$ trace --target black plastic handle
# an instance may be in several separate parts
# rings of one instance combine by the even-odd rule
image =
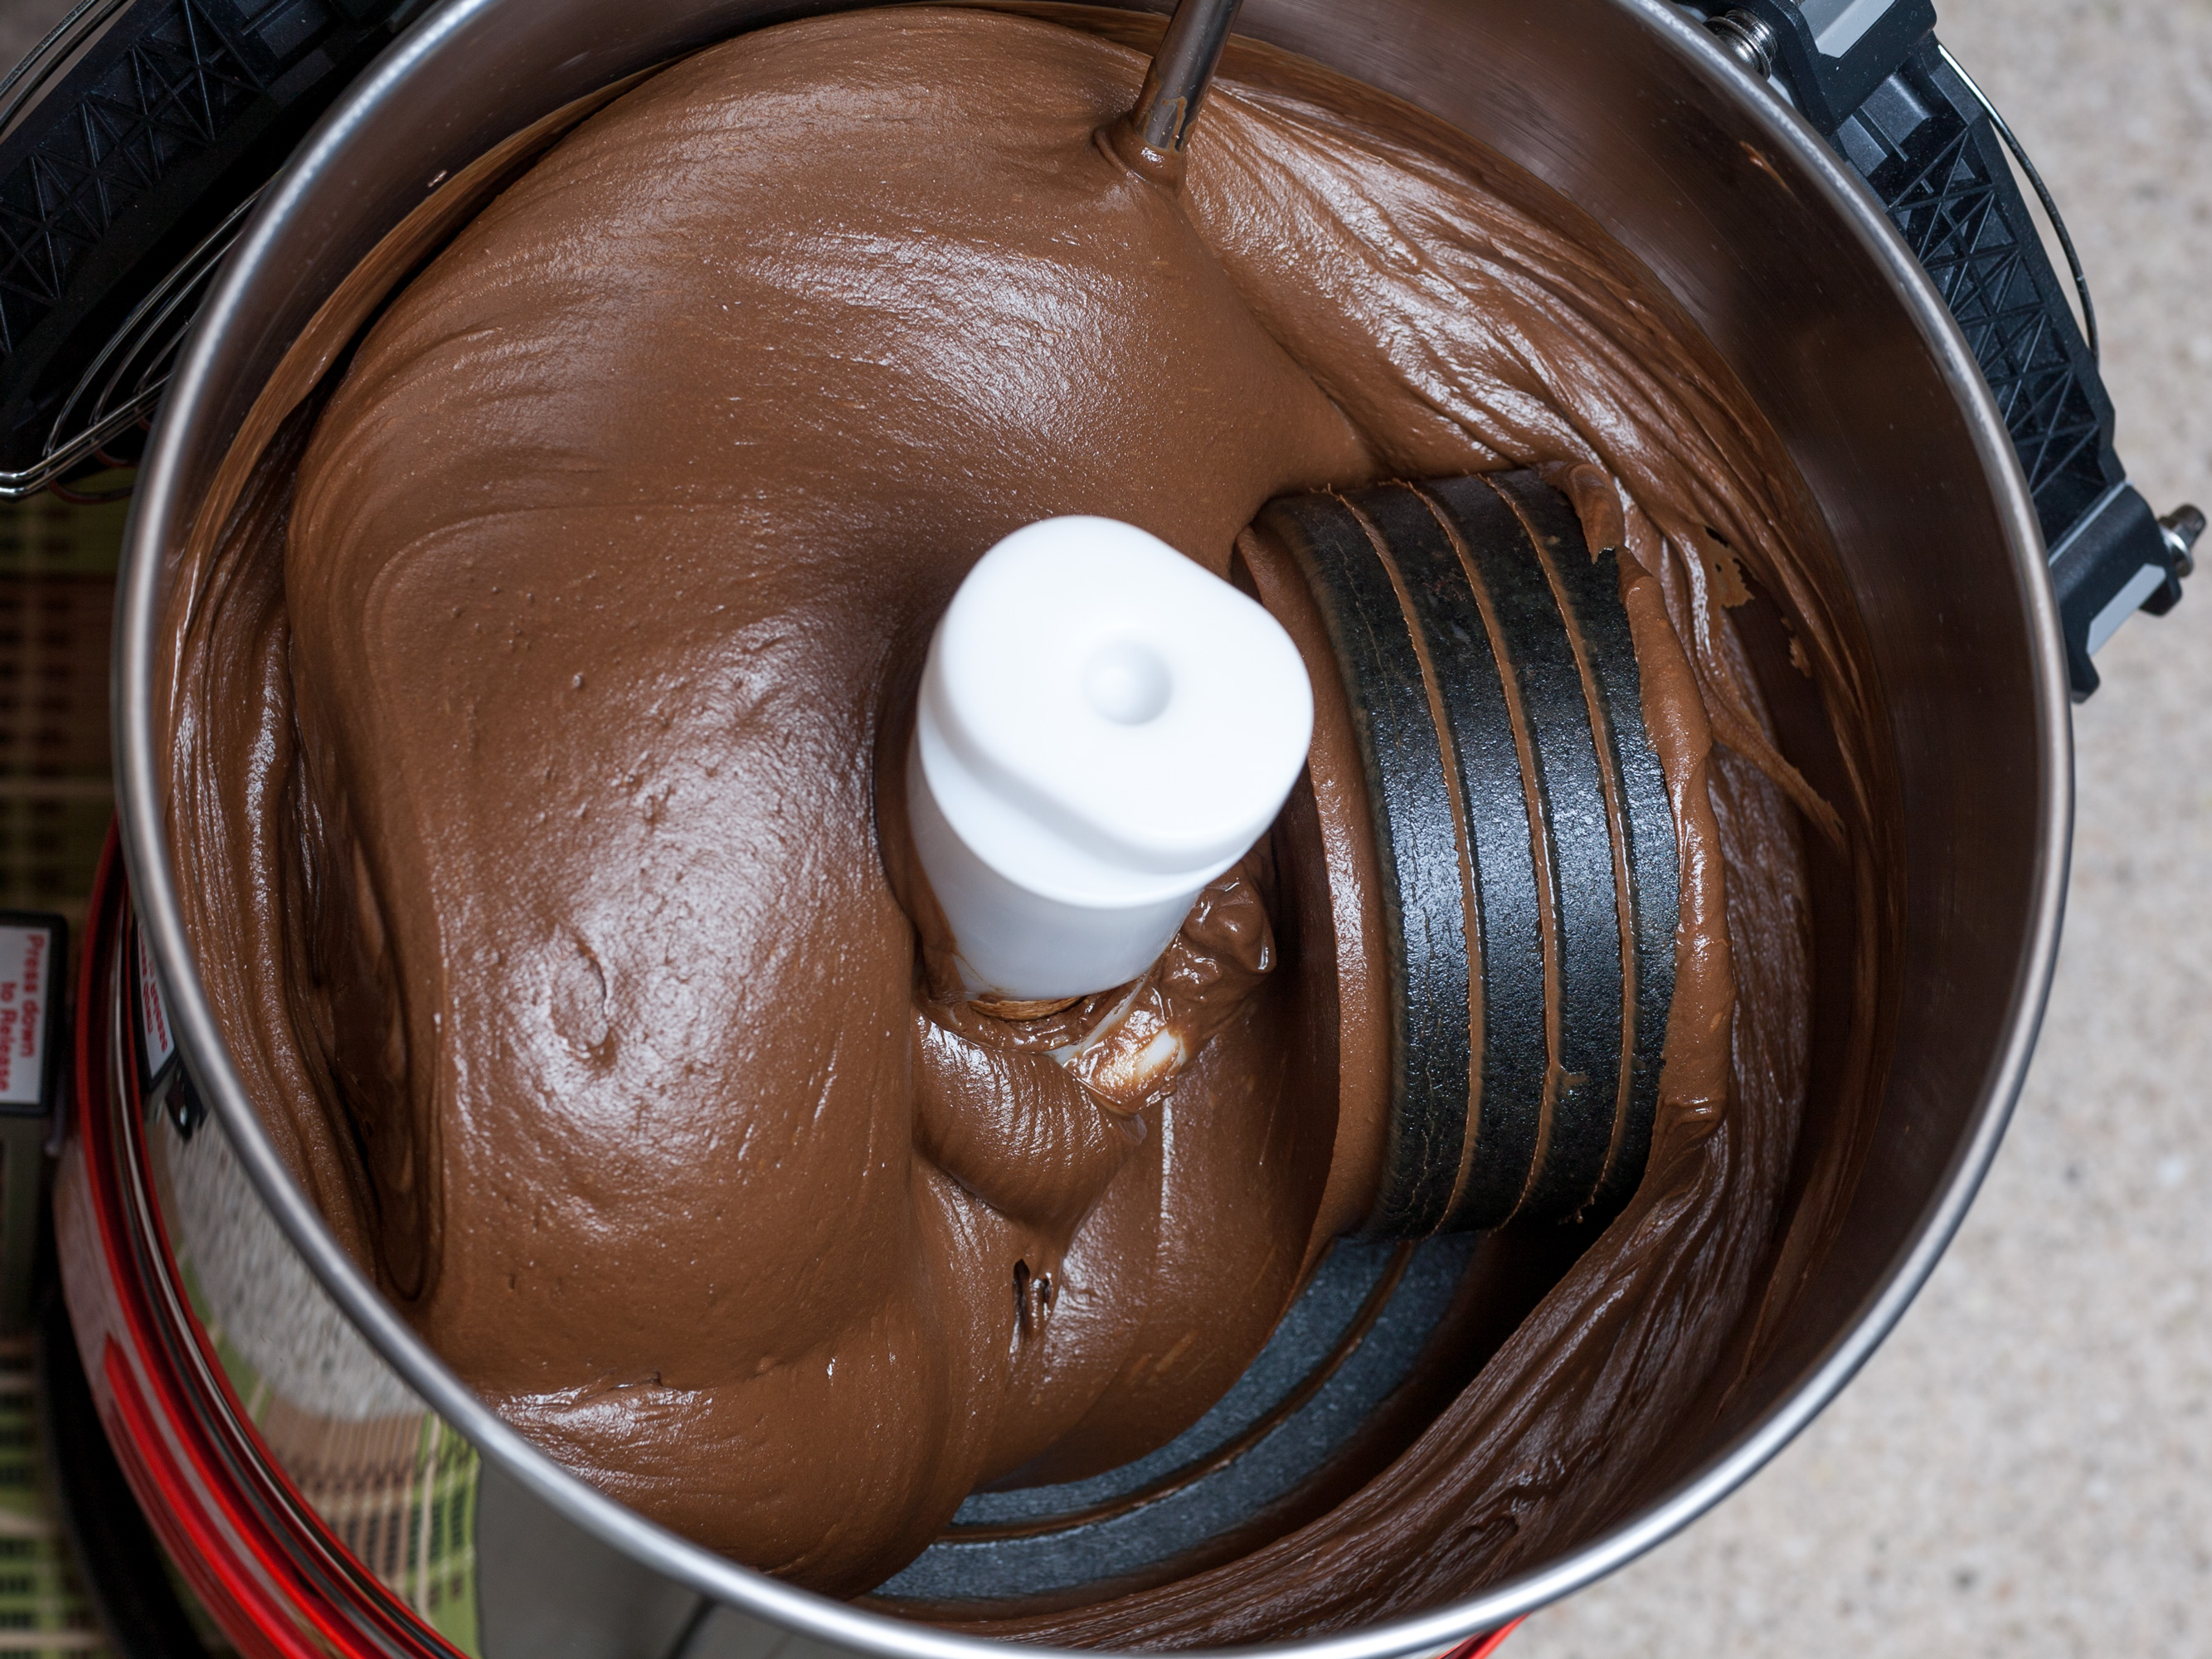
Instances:
[[[2009,428],[2045,536],[2077,702],[2098,689],[2093,654],[2137,608],[2162,615],[2179,601],[2200,520],[2186,507],[2161,521],[2130,483],[2114,447],[2115,413],[2096,362],[2006,156],[2007,137],[1994,110],[1936,38],[1930,0],[1744,0],[1712,17],[1712,27],[1752,69],[1769,74],[1872,190],[1959,322]]]
[[[55,425],[89,368],[148,297],[272,176],[307,130],[423,0],[134,0],[132,4],[82,7],[32,61],[51,76],[0,142],[0,473],[28,476],[68,433]],[[179,334],[191,312],[162,319]]]

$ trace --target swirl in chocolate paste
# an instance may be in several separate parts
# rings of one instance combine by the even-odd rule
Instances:
[[[577,127],[455,235],[313,397],[307,387],[436,222],[417,222],[333,308],[251,424],[176,582],[171,795],[185,905],[204,979],[246,1079],[323,1212],[437,1349],[538,1444],[647,1514],[741,1559],[834,1594],[865,1591],[923,1547],[978,1481],[1073,1477],[1127,1459],[1193,1421],[1256,1352],[1308,1267],[1372,1188],[1380,1125],[1372,866],[1340,708],[1296,592],[1267,592],[1318,668],[1322,707],[1309,784],[1152,982],[1160,1020],[1201,1006],[1187,1071],[1103,1104],[1049,1054],[1071,1015],[1011,1022],[934,997],[918,937],[884,775],[930,628],[970,562],[1007,531],[1056,513],[1121,517],[1225,571],[1240,531],[1275,494],[1516,465],[1553,467],[1599,544],[1615,545],[1684,857],[1676,995],[1650,1170],[1637,1199],[1392,1471],[1299,1532],[1229,1565],[1085,1609],[993,1619],[976,1628],[1081,1644],[1209,1643],[1321,1629],[1435,1602],[1585,1535],[1627,1503],[1717,1367],[1769,1248],[1804,1084],[1808,966],[1796,804],[1833,836],[1848,827],[1778,756],[1713,580],[1735,556],[1787,605],[1849,757],[1864,712],[1812,577],[1819,541],[1773,439],[1682,318],[1596,228],[1531,179],[1423,118],[1280,54],[1234,47],[1177,192],[1133,174],[1092,137],[1130,103],[1144,58],[1100,34],[997,13],[906,9],[842,15],[752,33],[668,68]]]

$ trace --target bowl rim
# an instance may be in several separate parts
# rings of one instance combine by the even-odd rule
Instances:
[[[446,0],[410,27],[326,114],[265,192],[195,324],[149,443],[125,532],[115,634],[115,759],[122,846],[137,922],[161,969],[173,1028],[204,1095],[262,1200],[326,1290],[388,1364],[501,1471],[570,1522],[666,1577],[722,1603],[826,1643],[889,1659],[1003,1659],[1007,1653],[1060,1654],[1066,1650],[958,1634],[831,1600],[731,1562],[632,1510],[534,1447],[489,1407],[416,1334],[348,1255],[280,1156],[233,1066],[194,966],[169,857],[153,709],[169,529],[185,521],[186,434],[210,406],[210,382],[277,227],[313,187],[345,169],[348,143],[393,89],[502,0]],[[1936,1198],[1852,1320],[1793,1387],[1718,1453],[1635,1516],[1549,1565],[1427,1613],[1302,1642],[1273,1643],[1224,1651],[1371,1659],[1443,1648],[1507,1625],[1607,1575],[1670,1537],[1753,1475],[1834,1398],[1896,1325],[1957,1231],[1995,1156],[2026,1075],[2050,991],[2063,910],[2073,812],[2072,730],[2064,651],[2039,521],[2006,426],[1958,324],[1875,199],[1802,118],[1666,0],[1607,0],[1641,23],[1655,47],[1691,68],[1802,168],[1901,299],[1960,409],[1994,493],[2029,629],[2040,781],[2031,914],[1997,1050]],[[763,21],[781,21],[797,9],[777,6]]]

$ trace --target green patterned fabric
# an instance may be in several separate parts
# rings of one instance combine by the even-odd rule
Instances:
[[[411,1519],[421,1549],[410,1548],[410,1567],[394,1587],[451,1643],[471,1655],[479,1651],[476,1559],[476,1530],[480,1461],[475,1450],[437,1416],[423,1414],[421,1468],[428,1473],[422,1504]],[[426,1516],[428,1535],[420,1538]]]
[[[234,1390],[279,1466],[348,1550],[454,1647],[471,1656],[479,1653],[476,1530],[481,1465],[477,1453],[459,1435],[427,1409],[348,1419],[304,1407],[263,1374],[230,1338],[179,1239],[179,1263],[188,1300],[208,1335]]]
[[[45,1483],[45,1461],[40,1453],[35,1375],[28,1339],[0,1339],[0,1655],[81,1656],[108,1653],[92,1607],[76,1578],[64,1534]]]
[[[70,501],[48,494],[0,505],[0,907],[58,911],[79,926],[112,811],[107,700],[113,594],[127,501]],[[131,474],[102,475],[81,487],[86,495],[104,495],[128,483]]]
[[[0,501],[0,575],[113,577],[118,570],[128,499],[76,502],[47,493],[15,501]],[[118,472],[98,475],[73,487],[72,495],[104,497],[126,487],[134,474]]]
[[[100,635],[110,611],[127,502],[81,505],[44,495],[0,506],[0,907],[58,910],[80,922],[112,809],[106,759],[107,646]],[[69,1548],[45,1484],[46,1464],[40,1446],[35,1380],[28,1339],[0,1339],[0,1656],[106,1654],[95,1615],[70,1563]]]
[[[60,911],[79,929],[112,815],[106,695],[113,587],[128,501],[73,502],[46,495],[0,506],[0,907]],[[181,1237],[177,1240],[185,1291],[239,1398],[279,1465],[347,1548],[459,1650],[478,1652],[475,1536],[479,1465],[473,1449],[401,1389],[367,1414],[331,1414],[289,1395],[226,1334]],[[70,1566],[67,1547],[38,1491],[41,1470],[28,1349],[0,1341],[0,1656],[105,1654],[95,1618]],[[173,1571],[171,1577],[212,1656],[232,1652]],[[293,1333],[304,1346],[328,1346],[327,1320],[304,1320]],[[76,493],[95,496],[129,481],[121,474],[82,483]]]

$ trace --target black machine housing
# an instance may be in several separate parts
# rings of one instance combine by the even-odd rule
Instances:
[[[0,79],[0,495],[14,495],[136,457],[140,433],[212,273],[249,204],[318,118],[428,0],[84,0],[33,54]]]

